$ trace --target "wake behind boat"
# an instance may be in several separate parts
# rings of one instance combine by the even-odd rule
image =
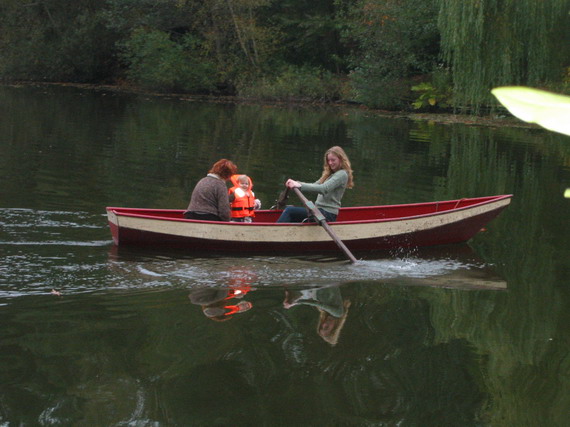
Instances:
[[[106,207],[108,219],[114,243],[119,245],[178,248],[205,253],[268,254],[316,253],[338,252],[339,248],[323,228],[316,223],[276,223],[282,210],[257,210],[253,223],[199,221],[183,219],[183,210]],[[402,247],[423,247],[464,242],[470,239],[501,212],[510,203],[512,195],[493,196],[411,204],[341,208],[336,222],[330,223],[330,227],[351,251],[362,252],[392,249]]]

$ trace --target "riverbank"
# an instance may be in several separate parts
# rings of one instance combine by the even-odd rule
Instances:
[[[475,126],[508,127],[540,129],[537,125],[526,123],[510,115],[486,115],[479,116],[463,114],[439,113],[428,113],[401,111],[391,111],[374,109],[358,104],[343,102],[323,103],[294,100],[269,100],[254,98],[243,98],[231,96],[190,95],[186,94],[153,92],[130,85],[116,85],[73,83],[21,82],[16,83],[5,83],[5,85],[14,87],[23,86],[49,86],[72,87],[93,90],[127,93],[166,98],[174,98],[187,101],[237,104],[291,106],[305,106],[329,108],[335,108],[354,109],[380,116],[394,118],[400,118],[444,124],[462,124]]]

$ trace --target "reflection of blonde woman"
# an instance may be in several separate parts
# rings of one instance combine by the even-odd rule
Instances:
[[[307,305],[314,306],[320,312],[317,328],[317,334],[327,342],[332,345],[336,345],[338,341],[340,333],[346,320],[350,303],[349,299],[343,300],[338,286],[330,286],[326,287],[302,289],[303,290],[285,290],[285,299],[283,303],[284,308],[288,309],[296,305]]]
[[[349,299],[343,301],[343,313],[340,317],[336,317],[324,310],[319,308],[320,315],[317,327],[317,334],[327,342],[332,345],[336,345],[338,341],[340,334],[346,320],[350,304],[351,304]]]

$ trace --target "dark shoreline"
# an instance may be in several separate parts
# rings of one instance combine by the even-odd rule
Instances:
[[[323,102],[296,100],[268,100],[252,98],[241,98],[233,96],[191,95],[187,94],[155,92],[128,85],[40,82],[0,82],[1,85],[14,87],[23,86],[49,86],[72,87],[93,90],[100,90],[166,98],[175,98],[186,101],[220,103],[254,105],[272,105],[276,106],[315,107],[353,109],[384,117],[395,118],[400,118],[418,121],[425,121],[442,124],[462,124],[476,126],[521,128],[534,129],[542,129],[537,125],[523,122],[512,116],[499,116],[495,115],[479,116],[463,114],[443,113],[420,113],[401,111],[389,111],[369,108],[358,104],[343,102]]]

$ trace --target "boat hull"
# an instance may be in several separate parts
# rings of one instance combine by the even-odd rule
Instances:
[[[205,253],[264,254],[322,253],[339,252],[338,247],[325,230],[317,224],[275,224],[280,211],[259,211],[256,216],[256,223],[234,223],[184,220],[180,210],[158,210],[115,208],[110,207],[106,210],[115,245],[131,246],[180,248],[190,251]],[[511,195],[472,199],[461,199],[451,201],[378,207],[344,208],[339,215],[339,222],[329,223],[332,229],[352,252],[362,252],[386,250],[398,248],[432,246],[464,242],[470,239],[501,212],[510,203]]]

